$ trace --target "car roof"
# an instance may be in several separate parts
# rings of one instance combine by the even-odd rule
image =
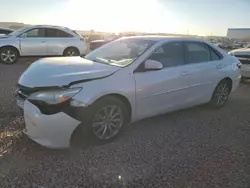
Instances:
[[[178,40],[185,41],[203,41],[205,40],[194,37],[176,36],[163,36],[153,35],[149,35],[147,36],[136,36],[122,37],[122,39],[129,38],[133,39],[137,39],[137,38],[139,39],[152,40],[157,42],[164,41]]]
[[[0,28],[0,30],[13,31],[15,31],[13,29],[5,28]]]
[[[53,28],[62,29],[71,30],[69,28],[60,26],[48,25],[32,25],[23,27],[24,28],[30,29],[35,28]]]

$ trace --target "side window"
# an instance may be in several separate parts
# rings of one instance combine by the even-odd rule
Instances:
[[[38,29],[33,29],[26,32],[22,34],[24,37],[30,38],[41,37],[45,37],[45,29],[41,28],[36,28]]]
[[[186,49],[186,53],[187,63],[199,63],[206,62],[210,61],[210,52],[207,46],[201,43],[197,42],[187,42],[185,43]]]
[[[221,58],[221,55],[220,57],[219,52],[216,52],[213,48],[209,47],[210,52],[211,56],[211,61],[214,61],[222,59]]]
[[[57,35],[59,37],[74,37],[72,35],[68,33],[61,30],[58,30]]]
[[[58,38],[57,37],[61,38],[64,37],[62,38],[69,37],[74,37],[72,35],[61,30],[49,28],[47,28],[46,31],[46,36],[49,37],[54,37]]]
[[[167,43],[163,45],[154,52],[149,58],[149,59],[161,62],[163,65],[163,67],[172,67],[184,64],[184,59],[183,46],[181,42],[170,42],[172,43]]]

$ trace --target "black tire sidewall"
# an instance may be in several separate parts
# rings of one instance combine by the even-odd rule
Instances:
[[[116,98],[111,96],[109,98],[109,96],[95,102],[93,105],[89,107],[87,114],[83,120],[82,125],[81,124],[82,128],[81,130],[83,135],[84,135],[84,139],[87,139],[93,142],[98,143],[106,143],[111,141],[117,137],[122,131],[125,126],[128,122],[128,117],[129,117],[127,108],[126,107],[123,102]],[[100,139],[97,137],[96,136],[93,131],[92,124],[94,118],[97,112],[102,108],[108,105],[115,105],[121,108],[123,116],[123,123],[121,128],[117,134],[109,139],[105,140],[106,139]]]
[[[227,102],[231,91],[229,83],[227,80],[222,80],[222,81],[218,83],[213,93],[210,103],[209,103],[212,108],[220,108],[224,106]],[[216,102],[215,94],[217,89],[220,85],[223,85],[221,84],[226,84],[228,88],[229,92],[226,100],[222,105],[218,105]]]
[[[13,48],[7,47],[3,47],[5,48],[0,49],[0,62],[6,64],[7,65],[11,65],[16,63],[19,57],[19,55],[17,51]],[[11,50],[14,54],[15,52],[16,58],[13,62],[9,63],[8,63],[3,60],[2,61],[1,53],[5,50]]]

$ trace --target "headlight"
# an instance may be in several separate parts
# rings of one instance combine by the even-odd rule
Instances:
[[[228,52],[229,55],[234,56],[233,52]]]
[[[68,88],[70,89],[52,90],[38,92],[31,94],[28,98],[28,100],[33,101],[40,101],[44,102],[48,104],[52,104],[53,105],[62,103],[67,101],[70,99],[79,92],[80,92],[82,88]]]

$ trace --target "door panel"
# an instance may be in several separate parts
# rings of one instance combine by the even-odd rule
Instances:
[[[185,67],[183,65],[183,71],[188,73],[186,76],[186,81],[188,82],[190,93],[193,93],[189,99],[190,105],[195,105],[203,103],[208,102],[211,98],[215,85],[221,77],[221,74],[219,70],[220,66],[224,66],[222,61],[221,61],[219,56],[208,46],[203,43],[199,42],[187,42],[184,44],[186,57],[187,58]]]
[[[20,37],[20,41],[21,55],[24,56],[39,56],[46,55],[46,46],[45,29],[43,28],[34,28],[32,29],[27,31],[23,33]]]
[[[20,44],[22,56],[39,56],[46,55],[46,42],[45,38],[21,38],[20,40]]]
[[[164,113],[168,111],[175,110],[184,107],[189,94],[188,91],[188,86],[185,77],[181,76],[182,69],[181,65],[180,67],[168,68],[157,71],[152,71],[137,73],[135,75],[136,89],[137,109],[137,117],[142,118],[159,114]]]
[[[204,62],[204,63],[193,64],[187,65],[183,67],[183,70],[189,73],[190,74],[185,75],[185,79],[188,85],[189,85],[189,89],[191,94],[188,100],[189,100],[190,106],[200,104],[209,101],[214,88],[214,84],[218,78],[218,73],[216,67],[218,63],[219,62],[211,62],[213,63],[208,62]]]
[[[72,39],[64,38],[54,38],[50,37],[52,38],[47,38],[46,49],[47,56],[48,55],[63,55],[63,51],[67,48],[66,47],[70,46],[70,41],[71,43]]]
[[[72,40],[74,39],[72,35],[66,32],[59,29],[51,28],[47,28],[46,31],[47,43],[47,47],[46,51],[47,55],[63,55],[63,52],[66,48],[67,47],[71,46]]]

